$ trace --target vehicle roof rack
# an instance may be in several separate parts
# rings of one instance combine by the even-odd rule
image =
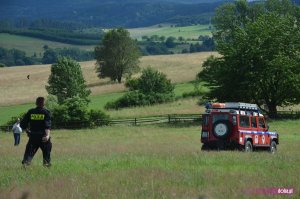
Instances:
[[[256,104],[245,103],[241,102],[228,102],[224,103],[213,103],[212,106],[213,109],[232,109],[243,110],[256,111],[260,111],[260,110]]]

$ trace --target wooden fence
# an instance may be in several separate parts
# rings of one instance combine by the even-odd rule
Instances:
[[[164,123],[195,122],[201,124],[202,118],[202,114],[172,114],[168,115],[154,116],[134,118],[121,119],[123,118],[117,119],[112,119],[108,121],[103,121],[99,120],[95,122],[94,127],[101,126],[102,126],[104,122],[108,125],[133,125],[137,126],[140,125],[155,124]],[[53,124],[53,129],[70,129],[89,128],[89,122],[87,121],[75,121],[73,122],[63,123],[57,124]],[[300,111],[280,111],[278,113],[278,117],[275,119],[300,119]],[[11,132],[12,126],[0,126],[0,131],[7,132]]]
[[[134,126],[140,125],[155,124],[164,123],[168,123],[189,122],[197,122],[200,124],[202,120],[202,114],[171,114],[173,115],[169,115],[153,116],[136,118],[116,119],[112,119],[108,121],[97,120],[93,126],[97,127],[98,126],[102,126],[104,122],[108,125],[136,125]],[[86,128],[90,127],[88,121],[76,121],[72,122],[55,124],[52,125],[52,129],[73,129]],[[6,132],[10,132],[12,128],[12,126],[0,126],[0,131]]]

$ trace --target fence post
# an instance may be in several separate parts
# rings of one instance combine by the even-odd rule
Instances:
[[[171,117],[172,116],[168,115],[168,123],[172,122],[171,121]]]
[[[136,127],[137,123],[137,118],[135,118],[134,126],[135,125]]]

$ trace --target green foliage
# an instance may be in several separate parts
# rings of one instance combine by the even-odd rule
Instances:
[[[44,64],[51,64],[56,62],[58,57],[58,54],[54,49],[48,48],[47,47],[43,55],[42,62]]]
[[[135,41],[131,39],[128,31],[122,28],[117,29],[113,29],[106,33],[102,41],[102,46],[97,46],[95,49],[95,54],[97,61],[97,73],[100,78],[108,77],[112,80],[121,83],[122,78],[125,74],[130,76],[132,74],[138,71],[139,69],[138,65],[139,61],[140,53],[139,49]]]
[[[155,42],[151,42],[146,44],[146,49],[145,47],[146,52],[144,52],[144,54],[149,55],[158,55],[171,54],[171,53],[166,46],[165,43]]]
[[[195,44],[190,44],[190,53],[199,52],[210,51],[214,51],[215,49],[215,43],[213,38],[208,37],[205,37],[201,38],[203,42],[202,43],[202,44],[197,43]]]
[[[103,111],[99,110],[90,110],[89,115],[89,119],[90,127],[94,127],[99,126],[108,125],[109,123],[109,119],[110,119],[109,115],[105,114]]]
[[[165,43],[167,48],[173,48],[177,46],[175,45],[177,45],[175,41],[176,41],[176,38],[174,37],[169,37],[167,38]]]
[[[174,100],[174,87],[171,83],[171,81],[166,78],[166,75],[151,68],[148,68],[143,70],[140,78],[136,79],[131,79],[127,81],[125,85],[129,88],[130,92],[126,93],[124,96],[113,102],[106,103],[105,109],[115,109],[134,106],[142,106],[160,103],[168,102]]]
[[[169,79],[167,79],[166,75],[154,69],[150,68],[143,69],[141,77],[136,80],[137,82],[137,87],[135,88],[130,85],[127,84],[128,88],[132,90],[138,90],[147,95],[147,94],[156,93],[172,93],[174,89],[174,87]]]
[[[53,124],[54,128],[74,128],[93,127],[105,125],[109,125],[109,116],[103,112],[99,110],[88,110],[88,106],[87,101],[77,96],[72,98],[67,99],[61,104],[56,103],[54,98],[50,96],[50,98],[48,97],[49,102],[48,103],[49,107],[48,107],[52,114]]]
[[[68,57],[77,61],[85,61],[92,60],[94,57],[94,53],[91,51],[84,51],[77,48],[64,48],[62,49],[58,48],[54,49],[48,47],[43,49],[45,49],[44,55],[43,53],[42,63],[45,64],[51,64],[56,62],[56,61],[59,56]]]
[[[74,122],[87,121],[88,119],[88,115],[87,102],[84,100],[78,97],[75,97],[71,98],[65,99],[63,103],[58,106],[55,107],[52,114],[53,116],[53,122],[57,124],[62,123],[70,122]]]
[[[218,45],[217,50],[223,56],[219,58],[211,57],[203,64],[204,70],[200,72],[199,77],[208,82],[212,90],[210,97],[216,98],[220,101],[244,101],[253,102],[261,105],[266,104],[268,108],[267,111],[271,117],[276,117],[277,113],[277,106],[282,106],[292,104],[300,103],[300,56],[299,52],[300,46],[300,10],[288,1],[270,0],[263,5],[259,3],[259,7],[251,5],[243,1],[238,1],[234,4],[227,5],[218,9],[215,20],[216,31],[215,36]],[[268,7],[270,2],[282,5],[285,9],[269,9]],[[260,8],[265,5],[265,9]]]
[[[73,60],[69,58],[63,57],[59,57],[56,64],[51,65],[51,73],[49,77],[48,82],[49,86],[46,86],[48,93],[56,96],[59,104],[63,103],[66,98],[72,98],[77,96],[87,101],[88,101],[87,97],[90,95],[91,91],[87,87],[79,64]]]
[[[108,102],[105,106],[105,109],[116,109],[128,107],[145,106],[173,101],[174,99],[174,94],[172,93],[165,94],[159,93],[153,93],[145,94],[140,91],[130,91],[132,92],[125,93],[122,97],[117,100],[112,102]]]

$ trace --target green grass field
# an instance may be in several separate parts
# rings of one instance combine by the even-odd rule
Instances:
[[[131,37],[139,39],[141,39],[142,36],[146,36],[150,37],[153,35],[163,36],[168,37],[172,36],[177,38],[181,36],[185,39],[196,39],[201,35],[205,36],[206,35],[211,35],[211,30],[209,29],[209,25],[198,25],[182,27],[172,27],[169,25],[165,25],[161,27],[160,28],[157,24],[156,26],[152,26],[143,28],[139,28],[127,29],[130,33]]]
[[[299,178],[300,172],[299,168],[300,162],[300,120],[274,122],[270,124],[272,130],[277,129],[280,133],[280,143],[277,154],[272,155],[265,151],[256,152],[249,154],[237,151],[201,152],[200,131],[199,125],[188,126],[184,125],[171,126],[167,125],[153,126],[121,126],[107,127],[90,130],[67,131],[63,130],[51,132],[53,145],[52,156],[53,167],[49,168],[42,168],[42,156],[39,150],[30,167],[23,169],[20,164],[27,139],[26,135],[22,135],[20,147],[13,147],[13,138],[11,134],[0,133],[0,198],[41,198],[45,199],[52,198],[67,199],[118,198],[218,198],[226,199],[243,198],[299,198],[300,183]],[[275,187],[292,187],[296,193],[291,197],[286,196],[246,195],[246,191],[262,188],[272,188]]]
[[[58,42],[54,42],[30,37],[14,35],[12,35],[4,33],[0,33],[0,46],[7,49],[11,49],[13,48],[21,50],[25,52],[27,56],[32,56],[35,52],[38,57],[42,57],[43,51],[44,53],[43,46],[47,45],[51,48],[63,48],[68,47],[66,48],[74,47],[79,48],[82,50],[93,50],[95,46],[85,46],[66,44]]]

